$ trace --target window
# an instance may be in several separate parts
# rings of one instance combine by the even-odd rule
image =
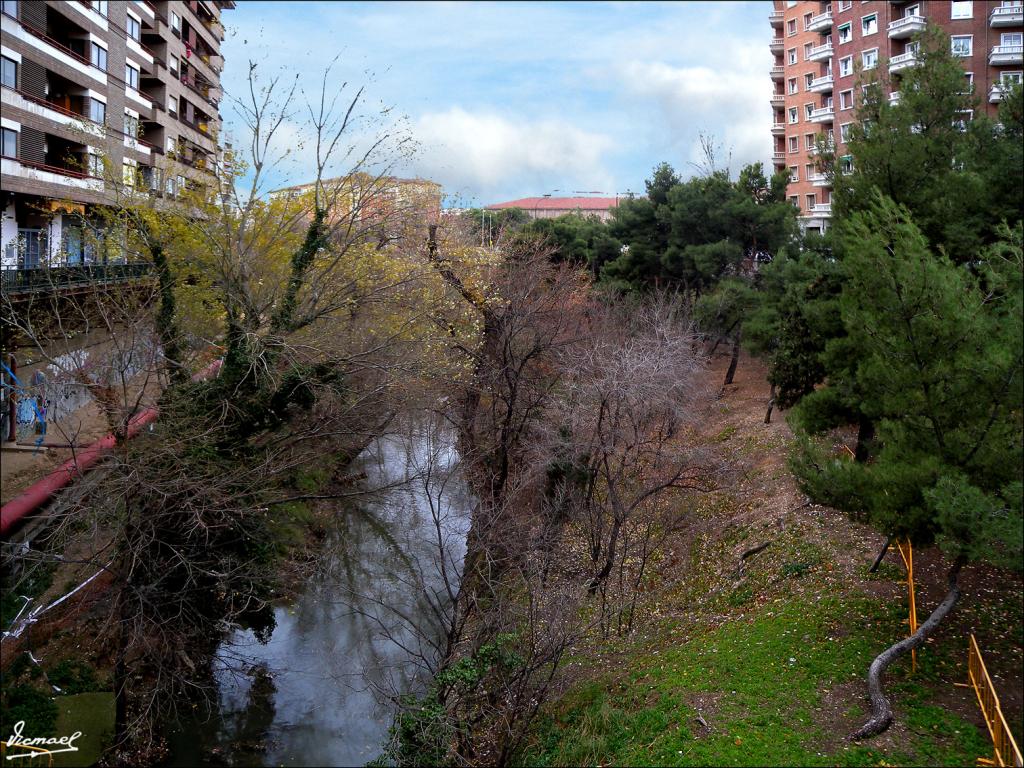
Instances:
[[[138,42],[141,38],[141,26],[140,21],[128,14],[126,24],[126,30],[128,37]]]
[[[852,155],[845,155],[840,158],[840,171],[844,174],[850,174],[853,170],[853,160]]]
[[[794,124],[798,123],[798,111],[796,107],[791,107],[788,112],[789,116],[789,123]]]
[[[1000,72],[999,83],[1005,87],[1009,87],[1024,81],[1024,72],[1016,71],[1010,72]]]
[[[0,79],[2,79],[2,85],[13,89],[17,89],[17,62],[5,56],[0,57]]]
[[[814,47],[812,43],[805,43],[803,50],[803,58],[805,62],[809,59],[811,52]]]
[[[803,17],[803,29],[806,31],[811,21],[813,14],[807,12]]]
[[[847,76],[853,73],[852,57],[847,57],[840,60],[839,65],[839,72],[840,76]]]
[[[797,49],[794,48],[787,51],[787,59],[789,64],[797,64]]]
[[[805,198],[806,200],[806,211],[810,212],[814,210],[816,203],[816,194],[807,194]]]
[[[177,177],[177,182],[176,186],[179,193],[185,192],[187,188],[186,184],[187,184],[185,176],[179,175]]]
[[[790,19],[787,23],[787,36],[795,36],[797,33],[797,23],[795,19]]]
[[[798,196],[794,195],[790,196],[789,196],[788,200],[793,206],[797,208],[799,207]]]
[[[966,90],[962,93],[969,94],[973,93],[973,72],[965,72]]]
[[[135,186],[136,174],[136,167],[134,163],[125,161],[122,167],[122,178],[123,182],[126,186],[133,187]]]
[[[798,166],[789,166],[789,182],[799,182],[799,170]]]
[[[2,132],[2,152],[0,152],[4,157],[17,158],[17,131],[3,127]]]
[[[166,140],[166,153],[169,155],[174,155],[177,147],[175,138],[169,137]]]
[[[107,49],[92,41],[90,48],[90,61],[93,66],[103,71],[107,71]]]
[[[96,178],[103,178],[104,174],[104,167],[102,155],[90,150],[87,157],[87,170],[89,175]]]
[[[139,118],[136,116],[126,111],[124,118],[124,132],[127,136],[134,137],[139,137]]]
[[[815,172],[815,168],[813,163],[806,163],[805,166],[805,179],[811,179]]]
[[[168,96],[167,107],[167,112],[173,115],[176,115],[178,110],[178,104],[177,97],[173,96]]]
[[[809,103],[804,105],[805,111],[805,119],[810,120],[815,107],[814,103]]]
[[[125,70],[125,81],[128,86],[129,87],[137,91],[139,87],[139,82],[140,70],[126,63]]]
[[[952,55],[959,57],[968,57],[972,55],[973,39],[972,35],[951,36],[951,49]]]
[[[171,55],[169,58],[169,69],[172,75],[177,76],[178,72],[179,64],[179,60],[177,56]]]
[[[1021,33],[1001,33],[1000,45],[1005,46],[1021,46],[1024,39],[1024,35]]]
[[[837,31],[838,33],[838,42],[841,44],[850,42],[852,39],[852,26],[849,22],[839,26]]]
[[[180,35],[181,31],[181,18],[177,14],[172,11],[170,15],[171,20],[171,24],[172,30]]]
[[[2,0],[2,12],[17,19],[18,15],[17,0]]]
[[[788,94],[794,94],[798,92],[798,87],[796,78],[790,78],[788,81]]]
[[[789,153],[797,153],[799,148],[798,143],[798,138],[794,136],[789,138]]]
[[[90,98],[89,101],[89,119],[96,123],[105,124],[105,114],[106,104],[98,99]]]
[[[952,0],[951,5],[951,19],[968,19],[973,18],[973,4],[972,0]]]
[[[958,113],[959,118],[953,121],[953,125],[963,131],[967,131],[967,125],[973,118],[973,110],[967,110]]]
[[[840,138],[843,143],[847,143],[850,138],[850,131],[852,123],[840,124]]]
[[[870,69],[875,67],[878,62],[878,48],[862,52],[862,62],[865,69]]]
[[[805,76],[805,89],[810,89],[812,83],[815,78],[813,73],[806,73]]]
[[[175,196],[175,176],[167,175],[165,179],[165,193],[170,196]]]
[[[862,26],[862,36],[866,36],[877,33],[878,29],[877,18],[877,14],[872,14],[862,17],[861,28]]]
[[[840,108],[844,110],[851,109],[853,106],[853,91],[850,90],[840,92]]]
[[[808,133],[804,135],[805,141],[805,148],[810,149],[814,147],[815,143],[815,133]]]
[[[848,10],[852,7],[852,0],[841,0],[838,4],[838,11],[842,12]]]
[[[920,16],[920,6],[917,4],[906,6],[904,11],[903,18],[909,18],[916,17]]]
[[[108,13],[108,0],[92,0],[91,7],[98,13],[104,17],[107,17]]]

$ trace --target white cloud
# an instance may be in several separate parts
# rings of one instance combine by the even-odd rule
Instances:
[[[769,160],[771,151],[769,98],[772,88],[770,79],[766,76],[768,65],[761,57],[744,54],[729,58],[730,66],[673,66],[663,62],[635,60],[627,62],[616,70],[613,82],[621,95],[652,117],[647,123],[648,140],[656,144],[668,143],[684,154],[684,160],[699,163],[703,158],[697,137],[700,132],[708,133],[732,155],[732,168],[734,172],[745,163]],[[652,106],[656,114],[650,115]]]
[[[427,113],[413,121],[413,134],[422,145],[422,152],[413,162],[415,172],[441,183],[457,195],[462,189],[486,197],[511,186],[529,185],[537,195],[552,192],[551,186],[566,186],[574,189],[601,190],[613,189],[612,178],[604,163],[604,156],[615,144],[609,136],[584,130],[562,119],[512,120],[492,111],[470,112],[458,106],[445,111]],[[487,198],[481,202],[496,202]]]

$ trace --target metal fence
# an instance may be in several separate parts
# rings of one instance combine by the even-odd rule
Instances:
[[[992,759],[978,758],[979,765],[1012,766],[1019,768],[1023,765],[1022,754],[1015,741],[1002,712],[997,694],[984,664],[975,637],[971,633],[969,647],[968,670],[970,682],[977,696],[981,710],[993,742],[994,754]]]
[[[80,264],[29,268],[5,266],[0,270],[0,289],[5,294],[13,294],[50,291],[79,286],[114,283],[136,280],[146,276],[152,271],[152,263],[140,263],[118,264]]]

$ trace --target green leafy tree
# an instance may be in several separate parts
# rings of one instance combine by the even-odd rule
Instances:
[[[840,307],[845,336],[829,345],[859,352],[830,386],[858,392],[862,411],[876,426],[876,450],[869,464],[829,458],[820,444],[808,439],[795,460],[796,471],[806,492],[870,522],[888,535],[905,536],[918,545],[937,543],[953,557],[949,596],[917,633],[878,656],[869,676],[874,716],[856,735],[866,737],[886,729],[893,717],[880,685],[880,676],[893,659],[922,643],[960,597],[956,577],[963,563],[984,559],[1021,568],[1022,419],[1024,320],[1021,225],[998,227],[999,241],[980,251],[971,265],[960,265],[931,247],[906,208],[877,193],[867,211],[853,213],[840,229],[845,256]]]

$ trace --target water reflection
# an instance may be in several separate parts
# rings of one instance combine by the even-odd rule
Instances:
[[[379,439],[361,455],[352,469],[367,473],[366,488],[382,490],[339,505],[337,526],[325,548],[317,572],[295,602],[275,609],[276,626],[267,644],[260,644],[251,631],[238,630],[230,636],[218,655],[219,707],[208,720],[187,724],[171,735],[172,765],[360,765],[377,756],[386,737],[391,715],[388,696],[422,689],[428,666],[435,658],[450,591],[456,588],[464,554],[471,500],[458,473],[451,435],[431,421],[413,423],[406,434]]]

